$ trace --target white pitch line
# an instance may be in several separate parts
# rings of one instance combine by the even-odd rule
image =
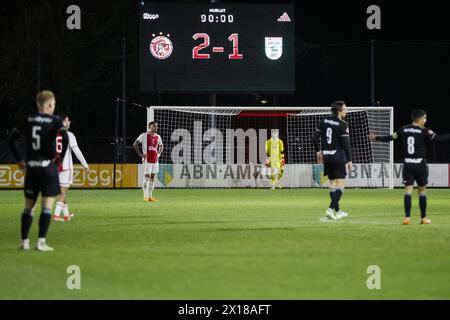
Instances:
[[[379,221],[364,221],[352,220],[348,220],[345,218],[344,218],[337,220],[331,220],[325,217],[323,217],[318,220],[322,222],[326,222],[337,223],[341,221],[345,221],[340,223],[347,225],[353,224],[360,225],[368,224],[366,225],[395,225],[399,223],[390,223]]]

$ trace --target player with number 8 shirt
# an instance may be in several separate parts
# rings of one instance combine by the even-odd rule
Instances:
[[[403,224],[408,225],[412,222],[410,221],[411,211],[411,201],[414,182],[417,182],[419,193],[419,203],[421,214],[420,224],[428,224],[432,222],[427,218],[427,205],[426,186],[428,183],[428,167],[426,162],[427,146],[432,141],[450,141],[450,134],[442,135],[438,135],[430,129],[425,127],[427,120],[427,113],[423,110],[417,109],[412,112],[411,116],[412,124],[406,125],[399,129],[391,135],[383,136],[379,136],[373,133],[369,135],[371,140],[376,141],[389,142],[393,140],[400,140],[402,144],[403,163],[403,182],[405,186],[404,203],[405,216]]]

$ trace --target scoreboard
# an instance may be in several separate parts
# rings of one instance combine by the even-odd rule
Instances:
[[[270,93],[287,93],[295,91],[295,23],[294,6],[289,4],[245,3],[189,3],[139,2],[140,40],[140,89],[145,92],[155,91],[166,92],[188,92],[243,93],[247,92]]]

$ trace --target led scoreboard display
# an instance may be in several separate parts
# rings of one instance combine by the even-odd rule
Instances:
[[[142,91],[179,92],[237,92],[286,93],[295,91],[295,23],[294,8],[293,4],[221,3],[214,4],[188,3],[140,2],[140,85]]]

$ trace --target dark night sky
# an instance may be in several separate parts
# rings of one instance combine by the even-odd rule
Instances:
[[[295,94],[278,96],[275,101],[280,105],[328,105],[335,99],[345,99],[348,105],[370,105],[369,39],[376,40],[375,54],[376,58],[376,99],[382,105],[395,105],[395,126],[408,122],[410,109],[421,107],[429,112],[430,126],[439,132],[449,131],[446,116],[450,71],[450,18],[444,1],[411,2],[407,1],[306,1],[296,1],[296,36],[299,42],[296,61],[297,87]],[[37,89],[37,41],[41,39],[41,88],[51,88],[57,94],[59,111],[71,114],[77,133],[85,137],[111,137],[114,133],[114,98],[121,95],[121,38],[127,38],[127,98],[145,104],[156,103],[155,96],[142,94],[138,92],[137,1],[131,0],[7,0],[2,2],[0,25],[0,47],[2,58],[0,62],[0,100],[2,111],[0,123],[0,140],[4,137],[18,119],[34,109],[34,99]],[[162,95],[162,104],[208,105],[208,95]],[[72,4],[78,4],[82,10],[82,31],[69,31],[65,29],[66,7]],[[369,31],[366,27],[366,7],[371,4],[380,5],[382,14],[382,30]],[[217,95],[217,105],[256,105],[255,95]],[[134,125],[142,120],[142,112],[129,111],[128,134],[134,136]],[[437,159],[443,162],[450,160],[449,144],[440,146]],[[327,69],[323,67],[323,61],[331,61],[339,56],[346,62]],[[357,44],[327,46],[323,44],[366,42]],[[273,103],[273,97],[268,97],[269,103]],[[365,81],[356,81],[362,76]]]

